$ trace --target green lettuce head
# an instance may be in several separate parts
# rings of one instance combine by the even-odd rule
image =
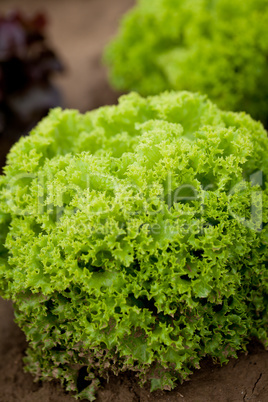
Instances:
[[[253,335],[267,345],[267,269],[268,213],[267,209],[268,145],[267,134],[261,125],[242,113],[222,112],[204,96],[183,92],[172,92],[145,99],[134,93],[121,98],[118,106],[105,107],[82,115],[75,111],[55,109],[26,137],[21,139],[10,152],[4,175],[0,177],[0,295],[14,301],[16,321],[25,333],[29,344],[26,360],[26,370],[43,379],[59,379],[67,390],[75,391],[79,397],[93,400],[101,379],[128,370],[135,372],[141,383],[151,382],[151,389],[170,389],[190,375],[205,355],[220,363],[225,363],[246,345]]]
[[[118,89],[139,91],[142,95],[152,95],[168,89],[199,91],[208,95],[223,109],[246,112],[268,125],[268,0],[138,0],[138,4],[123,20],[119,34],[106,50],[106,61],[110,68],[111,83]]]

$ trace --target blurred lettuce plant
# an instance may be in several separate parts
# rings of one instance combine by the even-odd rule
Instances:
[[[152,95],[168,89],[198,91],[207,95],[223,109],[247,112],[267,125],[268,121],[268,108],[267,104],[268,94],[268,0],[138,0],[136,6],[124,18],[118,35],[108,47],[105,58],[110,70],[111,83],[119,90],[136,90],[143,95]]]
[[[59,93],[52,83],[51,78],[54,73],[63,70],[63,66],[59,59],[51,48],[46,37],[46,29],[47,21],[45,15],[38,13],[31,17],[29,17],[18,11],[14,11],[4,15],[0,15],[0,135],[7,131],[18,131],[20,135],[35,125],[38,120],[46,114],[51,107],[58,106],[61,102]]]
[[[263,126],[243,113],[222,112],[204,96],[183,92],[169,92],[146,98],[134,93],[121,98],[118,106],[104,107],[82,115],[76,111],[55,109],[26,137],[21,139],[10,152],[4,175],[0,177],[0,290],[2,297],[14,300],[16,320],[26,335],[29,344],[25,367],[39,379],[59,379],[68,391],[77,391],[77,397],[93,400],[102,378],[128,370],[134,371],[142,383],[149,381],[152,389],[173,389],[177,380],[184,381],[204,356],[209,356],[221,364],[236,356],[237,350],[244,350],[251,337],[256,337],[267,346],[267,288],[268,192],[267,188],[268,166],[268,138]]]

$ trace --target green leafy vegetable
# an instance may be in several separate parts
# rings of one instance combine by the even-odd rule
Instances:
[[[167,89],[199,91],[208,95],[222,108],[230,110],[247,112],[267,125],[268,121],[268,108],[267,104],[268,94],[268,0],[138,0],[136,7],[129,12],[123,20],[119,34],[107,49],[106,59],[111,71],[111,82],[118,89],[139,91],[142,95],[152,95]]]
[[[118,106],[105,107],[82,115],[75,111],[55,109],[26,137],[21,139],[10,152],[4,175],[0,177],[0,289],[2,296],[15,302],[16,320],[27,336],[29,347],[25,361],[27,370],[42,379],[58,378],[68,390],[77,392],[79,397],[93,400],[102,378],[128,370],[134,371],[142,382],[151,381],[151,390],[173,388],[178,380],[186,379],[204,356],[208,355],[223,364],[239,350],[244,349],[253,335],[267,345],[267,287],[268,193],[266,179],[268,175],[268,138],[262,126],[243,113],[222,112],[204,96],[183,92],[171,92],[148,98],[133,93],[121,98]]]

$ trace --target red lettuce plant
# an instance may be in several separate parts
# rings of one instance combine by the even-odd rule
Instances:
[[[32,126],[52,107],[59,105],[60,101],[59,93],[54,87],[51,82],[51,77],[54,72],[63,70],[63,66],[55,53],[50,47],[45,36],[45,29],[47,22],[46,18],[44,14],[36,14],[31,18],[19,12],[12,12],[6,15],[0,15],[0,135],[7,131],[9,132],[18,129],[22,133],[27,130]]]

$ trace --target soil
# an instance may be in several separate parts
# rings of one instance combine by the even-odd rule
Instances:
[[[10,0],[0,0],[0,13],[14,7],[22,9],[30,14],[37,10],[43,10],[48,14],[50,22],[48,32],[52,43],[67,67],[65,74],[54,79],[55,83],[61,90],[63,94],[64,106],[84,111],[106,104],[112,104],[116,102],[119,94],[110,89],[107,78],[107,73],[101,62],[103,48],[116,31],[120,16],[134,4],[134,0],[26,0],[22,2]],[[222,367],[215,365],[209,360],[202,361],[201,368],[193,374],[190,381],[184,383],[171,392],[156,392],[151,395],[148,388],[140,388],[134,376],[130,373],[111,378],[98,393],[97,402],[175,401],[194,402],[224,402],[253,401],[264,402],[268,401],[268,353],[257,342],[252,341],[248,348],[248,354],[240,354],[238,359],[233,359],[226,365]],[[24,373],[22,360],[27,344],[24,335],[14,322],[12,304],[0,299],[0,402],[70,402],[74,401],[73,397],[64,391],[57,382],[34,382],[32,376]],[[0,140],[0,166],[4,164],[5,156],[14,139],[6,136]]]

